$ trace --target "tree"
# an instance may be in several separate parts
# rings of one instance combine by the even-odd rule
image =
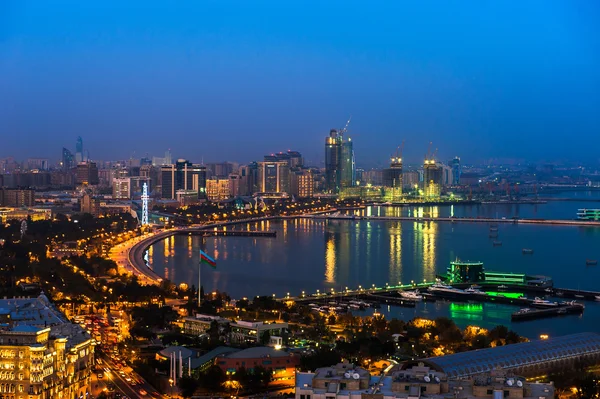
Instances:
[[[189,398],[193,396],[199,386],[199,382],[197,379],[190,377],[181,377],[177,382],[178,387],[180,388],[181,394],[184,398]]]
[[[269,330],[267,330],[261,335],[260,340],[261,344],[264,345],[268,345],[270,342],[270,338],[271,338]]]

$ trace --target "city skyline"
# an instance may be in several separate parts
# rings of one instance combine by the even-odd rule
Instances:
[[[149,2],[139,9],[114,2],[66,2],[59,5],[14,2],[3,4],[0,35],[1,75],[0,117],[4,139],[2,157],[58,157],[61,148],[82,135],[93,159],[119,159],[161,153],[167,148],[186,158],[211,161],[233,159],[245,162],[260,158],[265,150],[294,148],[304,154],[307,160],[322,160],[322,137],[332,128],[341,128],[350,114],[353,118],[347,134],[356,141],[356,164],[382,164],[403,140],[407,160],[422,161],[428,142],[433,141],[443,160],[469,152],[475,162],[490,158],[597,160],[596,154],[581,149],[582,141],[592,148],[599,143],[600,78],[600,44],[597,20],[600,9],[596,2],[530,2],[515,10],[509,3],[380,4],[364,9],[357,3],[327,3],[304,7],[298,3],[267,3],[250,8],[241,2],[211,4],[183,3],[176,9]]]

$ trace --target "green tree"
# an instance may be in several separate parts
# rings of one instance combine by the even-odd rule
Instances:
[[[192,377],[181,377],[177,382],[178,387],[180,388],[181,394],[184,398],[188,398],[192,397],[195,393],[199,386],[199,381]]]

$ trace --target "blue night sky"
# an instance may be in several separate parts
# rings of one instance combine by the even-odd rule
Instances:
[[[59,158],[63,145],[73,150],[79,134],[93,159],[120,159],[162,154],[170,147],[174,157],[185,157],[193,161],[254,160],[274,151],[297,149],[316,165],[324,159],[323,141],[330,128],[340,128],[352,114],[350,129],[359,166],[385,162],[398,144],[405,140],[405,159],[420,162],[431,140],[442,160],[458,154],[467,163],[494,157],[540,160],[597,160],[600,143],[600,1],[526,1],[190,1],[47,1],[3,0],[0,4],[0,156]]]

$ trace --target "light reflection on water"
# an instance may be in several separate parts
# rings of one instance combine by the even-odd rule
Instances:
[[[233,297],[309,292],[337,290],[351,287],[405,283],[431,281],[456,258],[483,261],[487,270],[549,275],[555,279],[555,286],[599,290],[600,267],[585,267],[585,259],[600,259],[600,229],[560,226],[499,225],[498,234],[504,245],[493,248],[489,236],[489,227],[485,224],[434,222],[401,222],[295,219],[284,222],[266,221],[229,228],[268,230],[277,230],[277,238],[220,237],[203,239],[198,236],[175,236],[153,245],[148,252],[149,262],[157,272],[177,283],[197,284],[199,249],[203,248],[217,260],[217,269],[203,267],[202,278],[206,293],[216,289],[227,292]],[[447,303],[418,305],[417,309],[393,308],[388,316],[412,318],[416,314],[428,316],[445,315],[459,320],[485,323],[508,324],[514,307],[485,304],[482,314],[468,309],[452,310]],[[600,331],[600,327],[589,321],[593,318],[600,319],[600,305],[591,303],[586,308],[584,317],[569,316],[566,324],[562,319],[549,319],[514,325],[523,331],[528,331],[533,327],[553,332],[559,324],[564,331]],[[419,207],[424,215],[444,215],[450,207]],[[408,212],[405,208],[380,208],[381,213],[393,209],[397,212]],[[534,255],[523,256],[522,248],[534,248]],[[457,207],[453,212],[465,214],[465,207]]]

